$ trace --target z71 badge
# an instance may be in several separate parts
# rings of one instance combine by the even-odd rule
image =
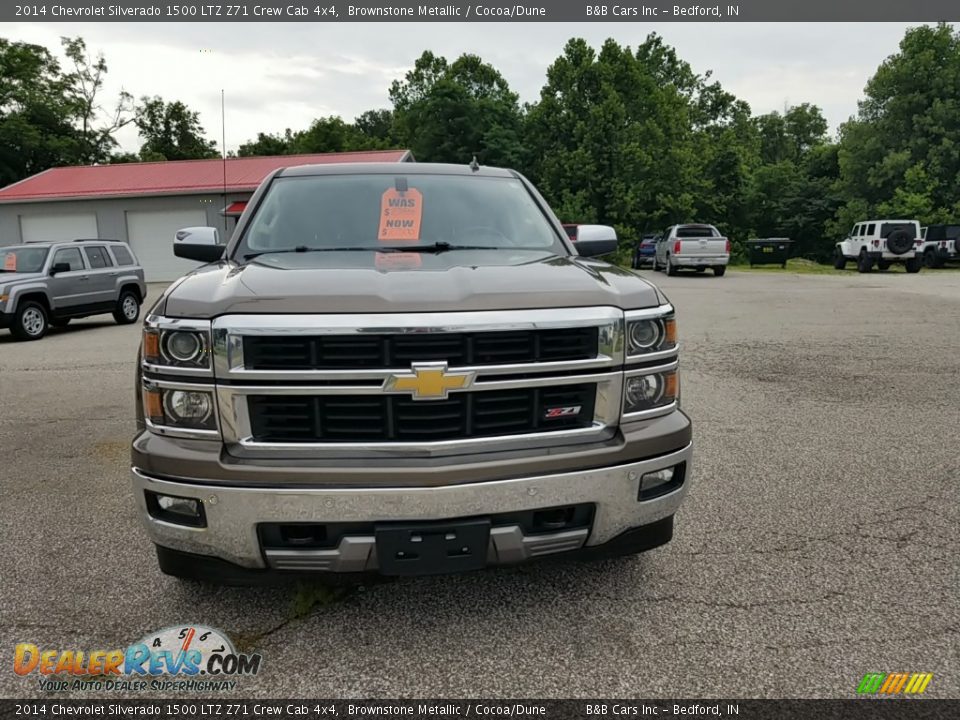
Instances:
[[[567,406],[565,407],[550,408],[546,410],[545,419],[552,419],[575,416],[579,414],[581,410],[581,406]]]

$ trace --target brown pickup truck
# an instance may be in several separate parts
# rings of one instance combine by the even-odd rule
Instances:
[[[208,263],[171,285],[146,317],[137,374],[137,433],[131,449],[134,494],[164,573],[223,583],[269,581],[311,572],[405,575],[457,572],[557,555],[606,556],[644,551],[670,541],[674,517],[691,481],[691,423],[681,410],[675,310],[658,289],[632,272],[596,259],[617,247],[612,227],[582,225],[575,246],[540,194],[518,173],[500,169],[413,163],[298,167],[279,170],[262,182],[225,246],[212,228],[186,228],[175,235],[174,253]]]

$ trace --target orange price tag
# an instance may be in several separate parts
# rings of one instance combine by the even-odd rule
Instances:
[[[405,191],[400,191],[391,188],[385,191],[382,196],[378,240],[382,242],[388,241],[392,242],[399,241],[415,242],[419,240],[422,214],[422,195],[417,189],[409,189]]]
[[[4,266],[4,270],[9,271],[15,271],[17,263],[17,258],[15,253],[8,253],[5,255]]]

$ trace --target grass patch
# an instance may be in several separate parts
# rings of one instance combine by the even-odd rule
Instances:
[[[842,272],[834,269],[832,265],[821,264],[805,258],[792,258],[787,261],[786,268],[781,268],[778,264],[751,266],[747,264],[731,266],[731,269],[740,272],[795,274],[816,274],[823,275],[838,274]],[[856,272],[853,263],[848,263],[848,272]]]
[[[319,584],[299,584],[294,594],[291,605],[291,615],[293,619],[301,619],[310,615],[315,608],[331,605],[343,599],[350,593],[350,589],[346,587],[338,587]]]

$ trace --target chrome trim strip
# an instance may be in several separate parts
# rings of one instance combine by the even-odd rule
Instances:
[[[614,307],[600,307],[436,313],[328,314],[230,315],[216,318],[211,326],[215,329],[226,329],[242,335],[268,335],[369,334],[418,332],[443,333],[486,330],[497,331],[602,325],[607,322],[622,320],[624,311]]]
[[[223,378],[277,380],[384,378],[392,373],[406,371],[408,367],[367,370],[249,370],[244,367],[243,336],[295,336],[312,335],[438,333],[531,330],[556,328],[598,327],[597,357],[588,360],[504,365],[451,366],[450,370],[475,372],[479,375],[552,372],[621,365],[624,355],[623,332],[623,311],[613,307],[600,307],[441,313],[417,313],[338,315],[230,315],[214,319],[212,326],[212,355],[216,375]]]
[[[624,312],[625,321],[663,317],[675,312],[673,305],[668,303],[652,308],[647,308],[639,310],[629,310]]]
[[[264,548],[264,556],[268,566],[278,570],[336,572],[371,572],[379,569],[375,537],[368,535],[345,535],[335,548],[294,549]],[[525,536],[519,525],[491,527],[486,559],[492,564],[506,564],[525,561],[540,556],[579,549],[586,543],[590,528],[583,528]]]
[[[334,385],[217,385],[218,390],[225,390],[234,395],[334,395],[354,394],[359,395],[412,394],[408,392],[399,392],[385,387],[389,382],[389,376],[381,386],[348,384]],[[619,371],[578,375],[550,376],[503,380],[476,381],[467,388],[449,390],[450,394],[534,387],[571,385],[609,381],[619,377]],[[648,373],[654,369],[647,369]]]
[[[142,360],[141,365],[142,371],[152,373],[164,375],[170,375],[174,374],[188,377],[195,377],[210,378],[212,374],[212,370],[208,368],[192,368],[151,364]]]

